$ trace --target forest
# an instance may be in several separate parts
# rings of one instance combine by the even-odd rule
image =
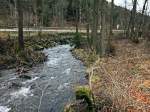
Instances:
[[[150,112],[150,0],[0,0],[0,112]]]

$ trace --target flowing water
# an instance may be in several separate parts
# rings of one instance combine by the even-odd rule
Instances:
[[[74,86],[84,84],[86,83],[85,74],[85,67],[84,67],[82,62],[78,60],[75,59],[72,55],[70,51],[71,47],[68,45],[61,45],[56,47],[44,50],[43,52],[47,55],[48,55],[48,61],[35,67],[33,67],[33,69],[27,73],[24,74],[33,77],[29,80],[19,78],[14,69],[10,70],[8,70],[0,71],[0,112],[62,112],[64,107],[65,106],[67,102],[71,102],[74,101],[75,97],[74,90]]]

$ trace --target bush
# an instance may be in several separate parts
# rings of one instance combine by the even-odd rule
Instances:
[[[75,47],[75,48],[79,48],[81,45],[81,37],[80,33],[75,33],[75,36],[73,38],[73,42],[72,42]]]

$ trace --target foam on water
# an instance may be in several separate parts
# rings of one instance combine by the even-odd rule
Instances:
[[[42,87],[47,87],[43,98],[41,103],[42,103],[40,110],[41,112],[52,111],[56,112],[60,112],[62,111],[64,106],[68,101],[68,100],[72,102],[73,99],[74,101],[73,85],[79,83],[81,77],[82,78],[83,78],[83,84],[84,82],[84,71],[83,73],[84,68],[80,61],[76,60],[72,55],[70,51],[69,52],[70,48],[68,45],[63,45],[53,48],[47,49],[43,51],[47,56],[48,54],[48,60],[42,64],[38,65],[40,66],[35,66],[27,75],[31,74],[29,75],[32,77],[30,80],[20,79],[17,75],[13,75],[9,76],[7,72],[3,74],[2,73],[3,77],[1,78],[2,82],[0,85],[0,88],[3,87],[3,82],[5,87],[6,84],[6,87],[12,84],[12,82],[15,82],[19,84],[19,86],[21,82],[21,87],[11,88],[7,89],[0,89],[0,96],[2,95],[1,99],[0,100],[0,112],[8,112],[12,111],[14,107],[19,112],[30,112],[33,107],[34,106],[39,105],[39,101],[37,101],[41,95],[41,93],[40,89],[45,89]],[[75,76],[79,76],[76,79]],[[36,108],[35,107],[35,112],[36,112]],[[15,69],[14,72],[16,73]],[[34,97],[31,96],[34,95]],[[82,84],[82,79],[81,81]],[[2,107],[5,106],[7,107]],[[34,108],[33,111],[34,112]]]
[[[50,77],[50,79],[55,79],[55,77]]]
[[[64,73],[66,73],[68,76],[70,74],[71,68],[69,68],[65,70]]]
[[[30,89],[30,87],[26,88],[27,87],[22,87],[20,90],[15,92],[11,93],[11,96],[15,98],[18,98],[22,96],[27,97],[28,95],[32,96]]]
[[[58,90],[61,90],[65,88],[69,87],[69,83],[63,83],[65,84],[61,85],[58,86]]]
[[[3,89],[7,87],[3,86],[1,87],[0,88],[1,89]]]
[[[48,62],[47,61],[47,65],[57,65],[58,63],[61,59],[62,58],[50,58]]]
[[[8,112],[12,109],[7,107],[7,106],[0,106],[0,112]]]
[[[16,76],[14,77],[9,79],[9,81],[14,80],[17,78]]]
[[[39,78],[40,77],[34,77],[36,78],[32,78],[31,80],[28,80],[24,82],[21,83],[23,84],[29,83],[33,82]]]

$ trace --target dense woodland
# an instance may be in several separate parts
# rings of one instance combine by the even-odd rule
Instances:
[[[74,50],[70,50],[75,57],[83,62],[87,69],[88,85],[77,87],[75,90],[77,102],[68,102],[64,110],[66,112],[137,112],[149,112],[150,100],[150,48],[150,13],[148,12],[150,0],[143,0],[142,9],[138,10],[138,0],[132,0],[131,9],[128,9],[127,0],[124,0],[124,7],[118,6],[115,5],[115,0],[111,0],[111,2],[104,0],[0,0],[0,29],[18,29],[16,33],[9,31],[8,32],[2,31],[0,33],[0,69],[16,68],[16,70],[20,75],[32,69],[32,67],[47,60],[47,56],[41,50],[59,45],[60,44],[69,44],[74,46]],[[42,32],[43,29],[53,29],[55,32]],[[23,30],[24,28],[28,29],[25,33]],[[37,111],[40,112],[40,105]],[[36,29],[38,32],[31,31]],[[61,30],[66,30],[62,33]],[[56,30],[60,29],[60,31],[60,32]],[[72,32],[66,32],[72,30]]]
[[[113,0],[110,4],[104,0],[100,1],[86,0],[76,0],[78,1],[70,0],[36,0],[25,0],[21,1],[13,0],[7,0],[5,1],[1,0],[1,17],[2,15],[1,26],[7,28],[12,27],[16,27],[18,22],[17,21],[18,16],[21,19],[18,19],[19,23],[22,24],[22,27],[50,27],[54,26],[55,27],[72,26],[76,27],[76,30],[78,30],[80,25],[81,28],[86,28],[88,34],[90,29],[92,30],[92,34],[91,34],[93,38],[89,39],[89,33],[88,35],[87,33],[88,37],[89,44],[94,44],[97,52],[101,52],[101,54],[106,54],[99,50],[103,48],[97,48],[100,47],[99,43],[106,39],[108,39],[108,43],[110,44],[110,40],[112,33],[112,29],[121,29],[125,31],[126,31],[126,36],[134,41],[137,41],[144,31],[144,35],[149,29],[150,25],[149,21],[150,19],[148,15],[150,15],[146,11],[148,7],[147,6],[148,0],[145,0],[144,4],[143,5],[143,9],[141,9],[141,12],[137,12],[137,6],[138,2],[137,0],[133,2],[133,7],[131,11],[127,9],[126,3],[124,9],[123,7],[115,6]],[[98,37],[97,32],[100,28],[101,32],[101,38]],[[98,45],[94,42],[99,39]]]
[[[28,24],[30,26],[38,26],[36,25],[48,27],[53,26],[73,25],[74,25],[75,19],[79,19],[78,20],[80,23],[80,25],[84,24],[84,26],[87,22],[87,13],[89,18],[90,23],[93,18],[89,16],[92,15],[93,5],[94,5],[94,1],[90,0],[79,0],[77,1],[71,0],[28,0],[23,0],[22,2],[23,13],[25,17],[24,20],[24,24],[27,28]],[[1,13],[0,11],[1,19],[1,26],[11,27],[16,26],[17,26],[17,20],[16,22],[17,14],[17,0],[2,0],[0,1],[1,5]],[[122,29],[126,23],[127,22],[129,22],[131,12],[127,9],[128,5],[129,4],[124,4],[124,7],[116,6],[114,6],[113,17],[113,25],[115,29],[118,23]],[[111,8],[111,4],[105,1],[104,0],[106,14],[106,18],[109,18],[109,11]],[[139,24],[140,20],[137,18],[140,18],[141,13],[136,13],[137,16],[136,19]],[[144,14],[146,21],[149,21],[149,18],[145,16],[148,15],[148,12],[144,12]],[[145,7],[142,7],[146,9],[147,9],[147,5],[145,3]],[[78,18],[75,17],[78,16]],[[142,13],[142,8],[141,11]]]

